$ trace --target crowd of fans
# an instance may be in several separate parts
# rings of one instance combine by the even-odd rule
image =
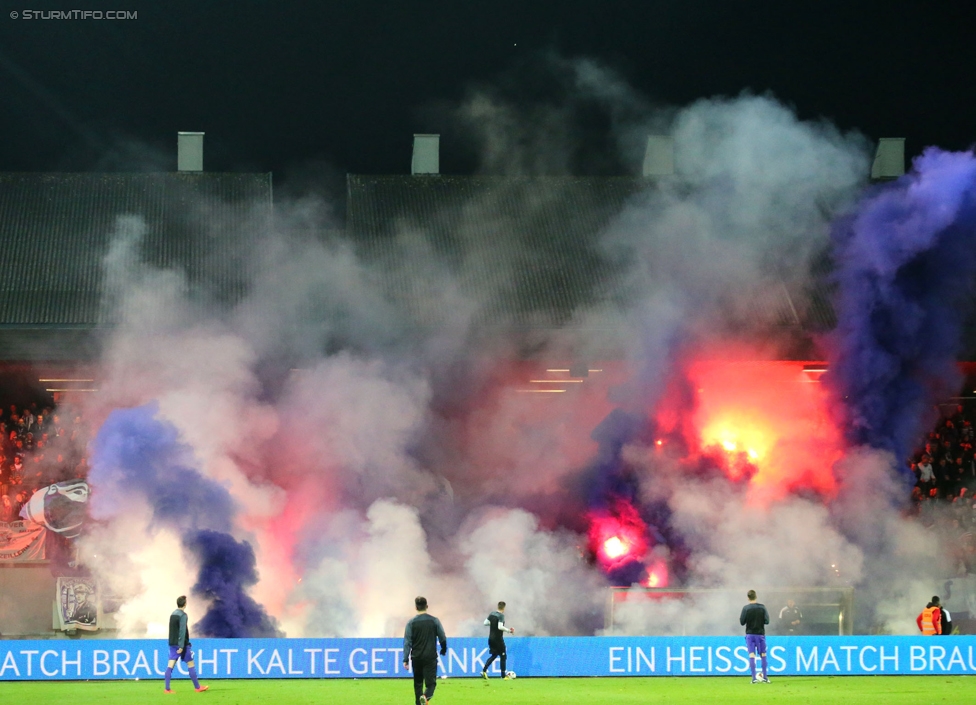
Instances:
[[[976,525],[976,418],[976,406],[958,405],[948,414],[943,414],[936,426],[910,460],[916,481],[912,491],[911,511],[924,525],[937,531],[941,536],[942,544],[952,558],[957,575],[976,574],[976,541],[973,536]]]
[[[22,507],[37,489],[60,481],[87,477],[87,465],[83,451],[87,444],[84,424],[81,415],[66,416],[61,409],[34,403],[20,406],[13,404],[0,409],[0,522],[17,521]]]

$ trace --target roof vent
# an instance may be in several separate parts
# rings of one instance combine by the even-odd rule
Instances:
[[[896,179],[905,174],[905,138],[880,138],[878,144],[871,171],[871,178],[879,180]]]
[[[439,134],[415,134],[414,138],[411,171],[411,175],[434,174],[439,174]]]
[[[178,132],[178,171],[203,171],[203,146],[204,132]]]
[[[648,137],[642,169],[642,176],[647,177],[668,176],[674,174],[674,149],[673,140],[670,136],[652,135]]]

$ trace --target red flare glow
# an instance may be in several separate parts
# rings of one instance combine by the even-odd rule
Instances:
[[[630,547],[628,543],[617,536],[612,536],[603,542],[603,550],[605,555],[611,559],[616,559],[629,553]]]
[[[647,568],[647,578],[644,585],[651,588],[659,588],[668,587],[669,581],[669,576],[668,567],[666,563],[662,561],[657,561]]]
[[[759,362],[700,362],[689,366],[688,379],[697,391],[696,406],[692,412],[666,405],[658,415],[658,421],[685,435],[688,445],[699,454],[717,458],[728,476],[734,480],[748,480],[754,499],[771,502],[799,489],[811,489],[830,497],[835,491],[834,464],[843,454],[843,438],[830,416],[826,390],[803,371],[805,362]]]
[[[634,507],[625,501],[619,500],[608,511],[594,512],[590,513],[589,543],[591,549],[595,555],[599,564],[606,570],[612,570],[633,561],[642,559],[647,549],[646,526]]]

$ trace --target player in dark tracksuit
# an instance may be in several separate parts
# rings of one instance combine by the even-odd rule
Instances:
[[[514,629],[505,626],[504,617],[505,602],[501,601],[497,604],[498,610],[490,613],[483,623],[489,627],[489,636],[488,640],[490,656],[484,665],[481,675],[483,679],[488,680],[487,670],[496,658],[500,659],[501,676],[508,679],[506,648],[504,638],[505,633],[514,634]]]
[[[752,683],[770,683],[767,674],[767,658],[765,638],[765,626],[770,623],[769,613],[764,605],[756,602],[757,596],[755,590],[749,590],[747,594],[750,603],[743,607],[740,616],[740,624],[746,626],[746,643],[749,653],[752,678]],[[760,653],[762,670],[761,678],[756,678],[756,653]]]
[[[425,705],[431,701],[436,686],[437,664],[437,642],[440,641],[440,655],[445,656],[447,649],[447,642],[445,633],[439,620],[426,612],[428,605],[425,597],[417,597],[414,602],[418,614],[408,622],[405,630],[403,651],[405,668],[412,659],[415,700],[416,705]]]

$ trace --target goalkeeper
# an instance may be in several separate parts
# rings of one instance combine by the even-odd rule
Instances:
[[[489,636],[488,641],[490,656],[484,666],[481,674],[483,679],[488,680],[488,669],[495,659],[499,657],[502,677],[506,679],[510,678],[507,670],[507,658],[504,633],[514,634],[515,630],[505,626],[505,619],[504,612],[506,604],[503,600],[497,603],[497,611],[491,612],[485,620],[484,625],[489,626]]]

